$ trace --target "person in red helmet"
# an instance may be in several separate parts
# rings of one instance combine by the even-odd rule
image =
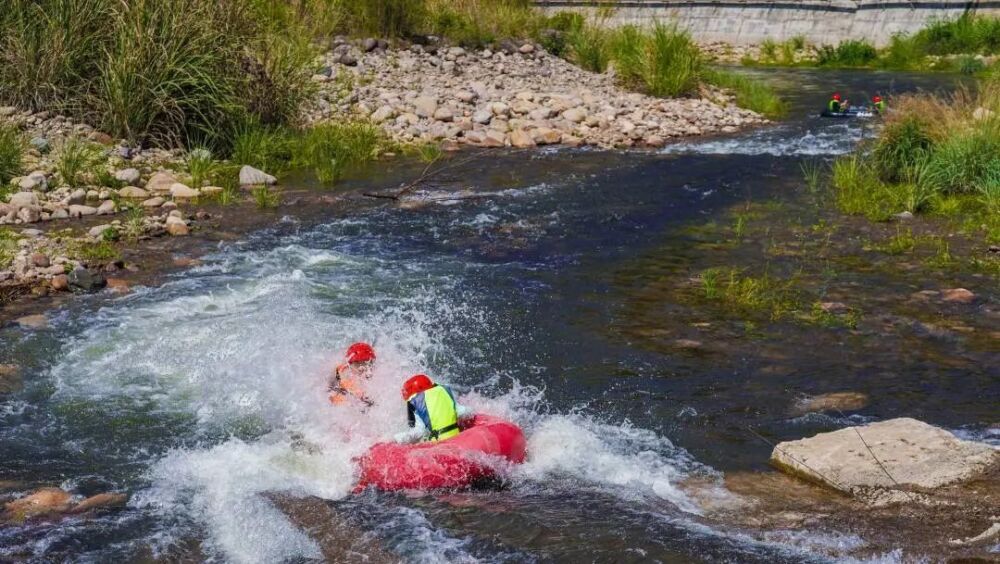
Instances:
[[[344,362],[338,365],[331,376],[329,383],[329,401],[335,405],[344,405],[353,398],[363,404],[366,408],[374,405],[373,401],[364,394],[362,383],[371,377],[374,362],[376,358],[375,352],[372,346],[363,342],[358,342],[351,345],[345,353]]]
[[[886,104],[880,95],[875,95],[872,99],[873,108],[877,114],[883,114],[886,109]]]
[[[416,374],[407,380],[402,386],[402,396],[407,405],[408,430],[394,436],[395,441],[401,443],[410,443],[425,440],[435,441],[448,439],[460,433],[459,420],[473,415],[470,410],[457,402],[449,387],[439,384],[435,384],[426,374]]]
[[[849,101],[841,99],[841,95],[838,93],[834,93],[828,103],[828,111],[832,113],[839,113],[845,110],[849,107]]]

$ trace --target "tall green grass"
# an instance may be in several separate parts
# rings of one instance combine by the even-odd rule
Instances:
[[[961,90],[948,98],[924,95],[900,97],[895,103],[896,110],[878,136],[858,153],[838,160],[833,165],[833,184],[837,190],[837,203],[844,212],[862,214],[874,219],[883,219],[901,211],[919,212],[934,210],[944,213],[956,213],[953,203],[957,201],[976,201],[978,206],[965,206],[963,213],[996,214],[1000,197],[1000,120],[995,112],[1000,111],[1000,83],[986,80],[975,94]]]
[[[863,40],[846,40],[835,46],[822,46],[817,53],[817,63],[821,66],[844,67],[862,67],[874,63],[878,57],[878,52],[872,44]]]
[[[771,119],[782,117],[787,111],[787,105],[768,84],[743,74],[715,69],[710,69],[703,72],[703,78],[707,83],[730,90],[735,94],[737,105],[757,112]]]
[[[15,177],[20,175],[23,171],[23,160],[25,149],[25,144],[24,139],[20,132],[12,126],[4,124],[0,124],[0,191]]]
[[[251,117],[267,123],[284,123],[296,119],[301,102],[311,94],[308,66],[315,54],[309,42],[313,28],[305,23],[313,18],[300,10],[327,4],[318,0],[294,2],[279,0],[130,0],[11,0],[0,13],[0,100],[34,109],[53,109],[95,123],[113,135],[137,141],[173,146],[194,142],[226,147],[232,124]],[[288,23],[277,27],[268,18],[281,11]]]
[[[641,30],[634,26],[623,26],[613,33],[610,42],[611,57],[619,77],[627,86],[644,91],[655,96],[670,96],[687,95],[696,92],[701,79],[702,63],[700,51],[691,39],[689,34],[672,25],[655,22],[649,30]]]
[[[338,181],[347,168],[368,162],[376,158],[380,149],[385,146],[384,135],[378,127],[368,122],[347,122],[322,124],[307,130],[300,140],[293,161],[293,165],[312,168],[317,178],[324,183],[332,183]]]

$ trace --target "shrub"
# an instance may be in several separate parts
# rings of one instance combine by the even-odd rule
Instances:
[[[882,179],[888,182],[894,182],[901,181],[909,170],[926,161],[933,147],[933,143],[924,121],[918,116],[908,115],[896,121],[888,123],[879,137],[874,147],[872,155],[874,161],[877,165]]]
[[[894,34],[891,39],[889,45],[885,48],[878,64],[885,68],[903,70],[917,69],[923,66],[926,56],[924,45],[916,38],[901,34]]]
[[[20,132],[12,126],[0,124],[0,188],[5,186],[15,177],[20,175],[23,171],[23,157],[25,149],[24,139]]]
[[[829,46],[823,46],[818,52],[818,65],[825,66],[858,67],[869,65],[877,59],[878,53],[873,45],[863,40],[846,40],[835,47]]]

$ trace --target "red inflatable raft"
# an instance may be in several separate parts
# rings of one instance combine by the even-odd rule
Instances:
[[[520,428],[511,422],[485,415],[478,415],[463,425],[460,435],[442,441],[414,444],[380,443],[373,446],[359,461],[361,473],[355,492],[371,486],[386,490],[450,488],[466,486],[479,479],[494,477],[499,469],[510,463],[519,464],[525,460],[525,438]]]

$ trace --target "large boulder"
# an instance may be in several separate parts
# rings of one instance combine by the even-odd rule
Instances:
[[[779,443],[772,452],[771,463],[782,470],[871,502],[906,501],[909,494],[903,491],[915,488],[931,489],[976,478],[1000,467],[1000,450],[986,444],[963,440],[944,430],[911,418],[899,418],[863,426],[850,427],[808,438]]]

